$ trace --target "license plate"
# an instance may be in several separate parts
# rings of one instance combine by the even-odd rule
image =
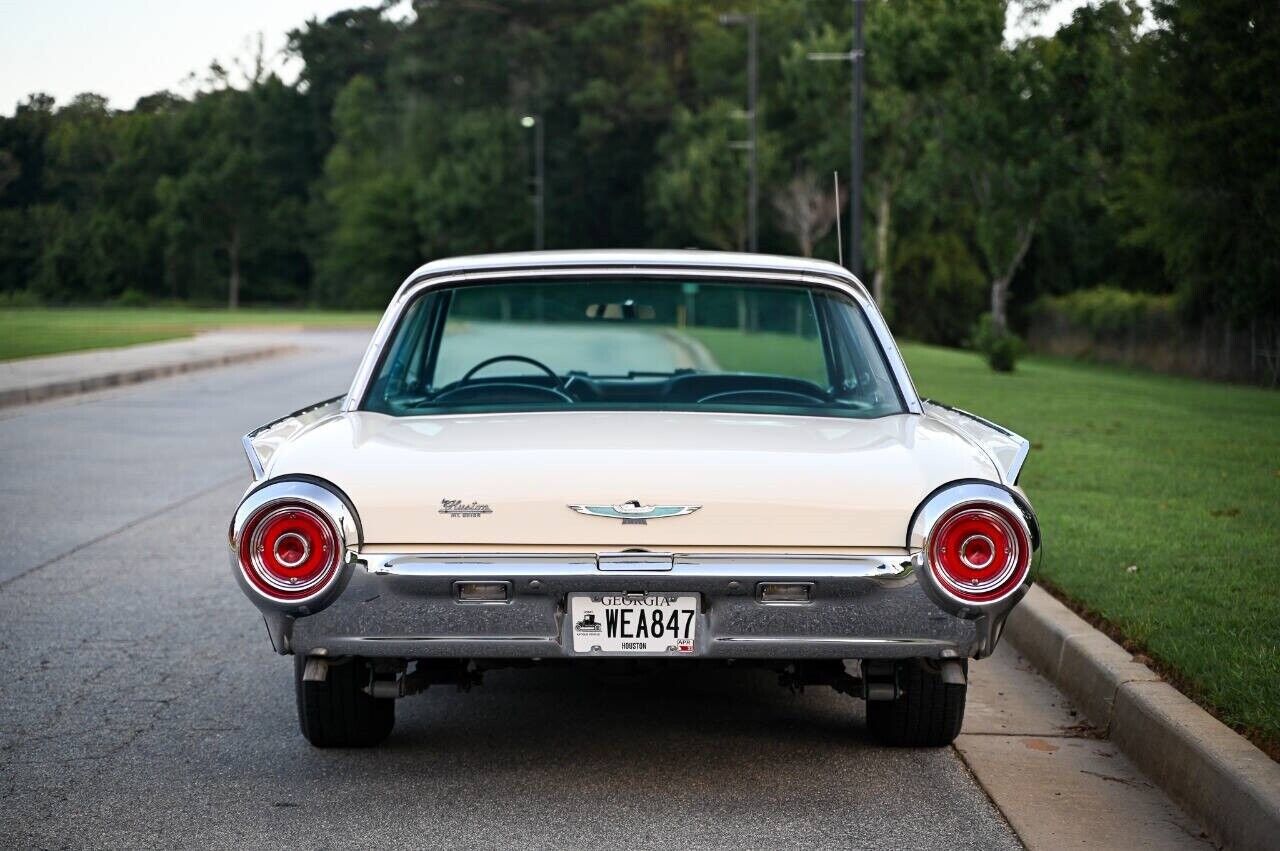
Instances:
[[[575,653],[595,652],[622,654],[676,655],[693,653],[699,602],[698,595],[650,594],[579,593],[569,595],[569,615],[572,621],[573,649]]]

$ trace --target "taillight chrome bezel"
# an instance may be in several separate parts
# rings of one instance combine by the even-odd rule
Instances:
[[[942,591],[960,603],[971,605],[998,602],[1018,587],[1029,568],[1032,553],[1029,528],[1004,507],[988,502],[966,502],[954,506],[942,515],[927,537],[925,547],[926,565]],[[960,523],[975,520],[990,524],[1005,541],[999,542],[989,534],[975,533],[968,535],[959,546],[955,557],[978,578],[966,581],[956,569],[943,563],[947,556],[939,551],[952,528]],[[990,557],[980,565],[971,565],[965,558],[964,549],[971,539],[980,537],[985,539],[991,547]],[[997,556],[1004,549],[1003,559]]]
[[[1033,513],[1023,497],[1011,489],[991,482],[967,480],[949,484],[934,491],[917,509],[908,532],[907,546],[919,553],[922,561],[921,582],[929,596],[943,609],[964,617],[975,617],[1008,610],[1030,587],[1032,570],[1039,547],[1039,530]],[[990,577],[975,584],[960,585],[949,571],[937,564],[935,546],[951,524],[966,516],[983,518],[1004,530],[1008,540],[1016,541],[1017,552],[1011,551]],[[996,558],[1000,550],[993,542],[992,559]],[[975,569],[980,572],[988,569],[989,561]]]
[[[238,582],[249,598],[260,608],[296,614],[314,613],[330,603],[346,584],[350,574],[350,564],[360,544],[360,528],[353,510],[343,496],[315,481],[286,479],[266,483],[249,492],[237,508],[229,530],[229,542],[232,567]],[[292,513],[312,517],[319,522],[321,553],[307,552],[294,564],[300,564],[313,554],[326,560],[317,573],[304,581],[290,582],[275,575],[265,562],[262,535],[272,519]],[[289,563],[282,560],[281,565],[288,569]]]

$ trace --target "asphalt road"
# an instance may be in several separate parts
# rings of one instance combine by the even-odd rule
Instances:
[[[1019,843],[954,750],[891,750],[873,746],[864,733],[860,703],[817,688],[793,696],[764,674],[683,675],[671,672],[604,680],[576,670],[497,672],[470,694],[442,688],[400,703],[396,731],[383,747],[370,751],[316,751],[300,737],[294,715],[291,660],[272,654],[261,620],[233,583],[225,556],[226,521],[249,478],[237,437],[256,424],[345,389],[364,341],[356,335],[315,335],[299,355],[0,413],[0,528],[6,556],[0,563],[0,841],[3,847],[351,847],[796,847],[1017,848]]]

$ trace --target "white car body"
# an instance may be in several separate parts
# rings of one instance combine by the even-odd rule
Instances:
[[[863,286],[842,268],[818,260],[692,251],[589,251],[498,255],[438,261],[415,270],[392,299],[347,394],[262,427],[243,439],[255,479],[231,526],[232,566],[243,590],[264,613],[276,651],[312,659],[373,658],[373,682],[390,674],[401,694],[413,689],[408,662],[431,659],[566,658],[615,655],[571,634],[570,597],[590,592],[695,594],[698,609],[697,638],[652,654],[718,659],[863,660],[852,675],[869,699],[886,680],[875,660],[932,659],[947,683],[964,683],[960,660],[992,652],[1005,618],[1030,583],[1030,559],[1040,540],[1036,520],[1016,482],[1030,444],[1016,434],[971,414],[920,399],[889,331]],[[866,314],[902,400],[901,412],[870,419],[708,410],[536,410],[391,416],[361,406],[402,314],[415,299],[434,289],[537,276],[570,280],[605,273],[615,277],[727,279],[827,289]],[[253,583],[244,526],[272,500],[312,507],[335,528],[340,562],[316,593],[282,602]],[[958,505],[987,506],[1024,541],[1018,572],[986,600],[957,596],[935,577],[928,554],[933,526]],[[506,595],[496,606],[474,606],[458,597],[460,583],[492,583]],[[805,600],[767,600],[771,581],[808,594]],[[892,696],[902,696],[902,673],[895,673]],[[313,664],[311,682],[324,680]]]

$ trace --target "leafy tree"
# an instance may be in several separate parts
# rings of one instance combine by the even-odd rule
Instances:
[[[1002,46],[1003,14],[992,14],[985,20],[986,50],[974,57],[979,61],[962,74],[947,112],[948,160],[957,180],[967,183],[972,214],[973,242],[990,284],[990,312],[995,333],[1007,332],[1010,289],[1037,232],[1045,201],[1055,180],[1061,176],[1061,125],[1054,111],[1053,82],[1043,58],[1044,42],[1036,38],[1007,49]]]
[[[0,291],[5,293],[28,289],[41,251],[40,231],[34,227],[30,210],[41,194],[44,146],[52,121],[53,99],[45,95],[33,95],[18,106],[12,117],[0,116],[0,197]]]
[[[1280,347],[1280,190],[1280,169],[1275,165],[1280,136],[1280,5],[1248,0],[1158,0],[1151,5],[1157,26],[1138,55],[1142,71],[1141,97],[1148,110],[1145,130],[1127,150],[1130,164],[1127,192],[1117,202],[1133,219],[1132,238],[1162,255],[1169,280],[1175,283],[1190,314],[1222,316],[1242,326],[1259,319],[1272,324],[1276,347]]]
[[[393,121],[389,119],[372,79],[358,75],[338,94],[333,113],[335,144],[325,162],[316,212],[321,238],[317,241],[315,259],[318,298],[324,303],[350,307],[369,307],[383,304],[407,271],[420,262],[418,233],[412,198],[414,188],[400,151],[388,152],[386,138],[395,138]]]
[[[703,246],[725,250],[742,250],[746,243],[746,215],[747,173],[744,162],[745,153],[734,146],[741,138],[742,130],[737,105],[721,100],[697,115],[684,109],[678,112],[671,132],[663,138],[659,150],[662,160],[651,176],[649,211],[658,239],[666,244]],[[759,133],[757,138],[760,173],[767,177],[773,165],[773,148],[768,133]]]
[[[723,11],[753,11],[759,28],[761,212],[761,247],[835,259],[829,175],[848,166],[849,65],[810,62],[809,53],[847,51],[852,39],[849,0],[777,0],[745,6],[735,0],[615,0],[415,2],[408,17],[384,1],[303,24],[291,34],[290,51],[303,67],[294,86],[267,75],[264,54],[209,73],[202,91],[190,99],[159,91],[122,111],[88,94],[59,107],[47,96],[33,96],[0,120],[0,289],[60,302],[156,297],[376,306],[416,264],[442,254],[526,248],[532,243],[530,136],[518,118],[537,113],[546,132],[547,243],[560,246],[654,245],[738,248],[745,244],[746,154],[739,148],[746,81],[744,32],[719,22]],[[1277,132],[1277,7],[1252,0],[1153,0],[1154,27],[1144,26],[1140,0],[1095,0],[1053,35],[1011,42],[1003,28],[1010,5],[1041,13],[1049,0],[866,0],[864,248],[876,297],[902,333],[957,344],[986,310],[992,339],[1019,325],[1032,298],[1100,285],[1178,293],[1188,313],[1280,335]],[[740,324],[768,328],[769,320],[738,306]]]
[[[419,228],[430,257],[524,248],[532,245],[533,215],[526,189],[528,173],[517,116],[502,110],[476,110],[452,116],[445,130],[438,159],[419,184],[417,196]]]
[[[242,287],[249,285],[255,296],[283,300],[299,297],[309,273],[299,245],[303,231],[303,205],[310,175],[305,140],[287,135],[287,126],[301,114],[300,97],[273,76],[245,91],[228,88],[202,94],[179,115],[177,130],[181,143],[192,155],[179,175],[162,177],[155,186],[160,205],[158,224],[166,233],[169,272],[202,284],[210,281],[212,268],[224,270],[228,306],[234,308],[240,303]],[[201,296],[205,289],[188,294]]]
[[[1136,3],[1109,1],[1078,7],[1071,21],[1044,43],[1041,55],[1053,82],[1052,95],[1063,166],[1060,176],[1052,182],[1046,203],[1042,206],[1038,236],[1027,259],[1021,286],[1026,303],[1043,294],[1056,294],[1106,283],[1133,289],[1166,288],[1166,282],[1150,270],[1160,267],[1158,254],[1125,238],[1132,225],[1117,205],[1125,175],[1125,150],[1138,142],[1139,104],[1134,85],[1137,71],[1133,57],[1140,46],[1143,11]]]
[[[372,81],[376,87],[385,88],[397,45],[403,38],[403,27],[385,14],[390,3],[383,2],[367,8],[353,8],[336,13],[321,21],[313,19],[289,33],[287,50],[303,62],[297,86],[303,91],[308,105],[309,119],[304,126],[313,135],[317,153],[321,156],[334,142],[330,121],[339,93],[355,78],[362,77]]]

